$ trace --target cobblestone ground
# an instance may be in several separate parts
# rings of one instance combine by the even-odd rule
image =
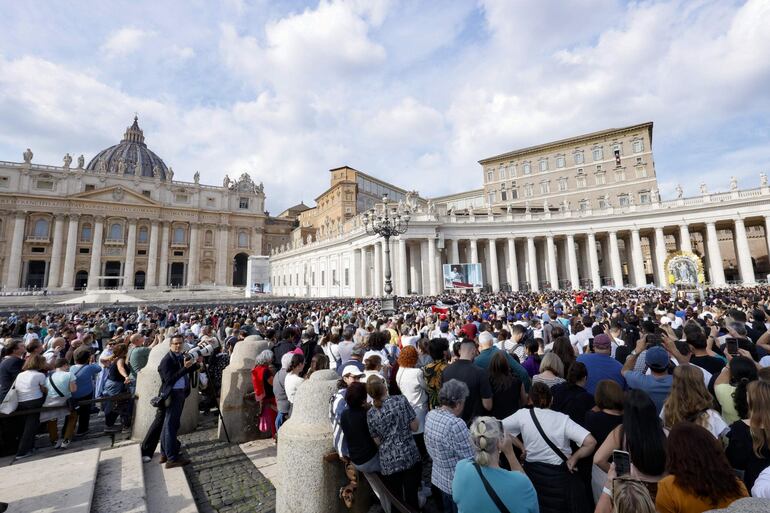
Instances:
[[[192,463],[184,468],[197,506],[201,513],[239,513],[243,512],[258,513],[275,512],[276,489],[254,466],[237,445],[218,440],[216,434],[218,416],[213,412],[207,416],[202,416],[198,429],[194,432],[180,437],[183,447]]]

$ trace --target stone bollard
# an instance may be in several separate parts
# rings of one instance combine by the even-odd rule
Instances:
[[[340,376],[332,370],[321,370],[313,373],[310,378],[301,384],[297,391],[291,417],[279,430],[277,455],[278,471],[278,480],[276,506],[276,513],[329,513],[346,511],[342,502],[338,497],[339,490],[345,483],[342,467],[339,463],[328,463],[322,458],[327,454],[334,451],[332,430],[329,418],[329,403],[337,388],[336,384]]]
[[[252,395],[247,401],[244,397],[254,391],[251,379],[251,373],[254,367],[256,356],[262,351],[268,348],[268,342],[252,334],[236,344],[230,359],[230,364],[223,370],[219,409],[222,415],[219,420],[218,431],[218,437],[221,441],[227,439],[222,423],[224,421],[231,443],[243,443],[256,439],[259,433],[256,415],[256,402]]]
[[[137,375],[135,411],[131,440],[142,441],[150,427],[156,414],[157,409],[150,404],[150,399],[158,394],[161,384],[161,380],[158,370],[159,363],[169,351],[169,338],[151,349],[147,364]],[[198,426],[199,402],[199,396],[197,387],[193,387],[190,394],[186,399],[182,414],[179,435],[194,431]]]

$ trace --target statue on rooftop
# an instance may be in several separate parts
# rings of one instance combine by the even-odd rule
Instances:
[[[82,154],[78,157],[78,169],[83,169],[85,164],[84,157]]]
[[[231,181],[229,177],[230,176],[226,174],[223,180],[223,186],[225,189],[229,189],[231,185]]]
[[[118,163],[118,171],[119,175],[124,175],[126,171],[127,165],[125,159],[121,158]]]
[[[767,187],[768,185],[768,178],[766,173],[762,172],[760,174],[760,186],[763,187]]]
[[[27,148],[25,152],[23,154],[23,159],[25,163],[31,163],[34,154],[33,153],[30,148]]]
[[[63,158],[63,166],[65,169],[69,169],[72,161],[72,158],[69,153],[66,153],[64,157]]]
[[[194,174],[194,182],[195,184],[199,184],[200,180],[200,174],[197,170]]]
[[[683,190],[680,184],[677,184],[676,188],[675,189],[677,196],[678,199],[681,199],[683,196]]]
[[[699,189],[700,187],[700,192],[703,196],[704,195],[708,194],[707,190],[707,186],[705,182],[703,183],[701,183]]]
[[[167,177],[169,181],[172,181],[173,179],[174,173],[172,168],[170,167],[168,168]]]
[[[730,189],[731,191],[735,191],[738,190],[738,186],[736,177],[735,176],[731,176],[730,183]]]

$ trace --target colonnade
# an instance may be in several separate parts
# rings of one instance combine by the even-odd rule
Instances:
[[[442,265],[453,263],[482,263],[484,286],[493,291],[508,290],[577,289],[597,289],[603,286],[620,287],[640,287],[650,284],[664,287],[668,286],[664,263],[669,253],[675,251],[695,251],[701,254],[707,281],[716,286],[725,286],[726,281],[723,257],[717,230],[731,230],[735,257],[741,283],[754,284],[756,280],[745,220],[737,217],[733,219],[717,219],[650,226],[603,227],[598,223],[583,230],[522,230],[520,234],[503,232],[483,234],[492,230],[464,230],[460,227],[449,225],[434,226],[429,230],[419,226],[403,235],[390,241],[392,281],[395,294],[402,296],[413,294],[435,295],[444,291]],[[358,241],[351,241],[346,254],[338,259],[336,268],[342,272],[348,260],[355,268],[355,276],[336,289],[306,290],[297,295],[323,296],[330,295],[379,296],[383,294],[384,254],[384,240],[369,237]],[[274,292],[293,294],[296,289],[282,288],[281,276],[285,268],[280,260],[274,263]],[[752,226],[761,221],[770,255],[770,215],[761,219],[751,219]],[[692,239],[697,232],[702,238]]]

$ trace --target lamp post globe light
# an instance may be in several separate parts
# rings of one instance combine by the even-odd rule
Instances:
[[[385,295],[382,301],[381,308],[382,312],[389,315],[395,313],[395,298],[391,281],[390,250],[389,241],[391,237],[403,234],[407,231],[410,218],[409,210],[400,204],[395,209],[389,201],[388,195],[384,194],[382,200],[382,208],[380,212],[374,207],[363,214],[364,227],[367,234],[384,237],[385,241],[384,291]]]

